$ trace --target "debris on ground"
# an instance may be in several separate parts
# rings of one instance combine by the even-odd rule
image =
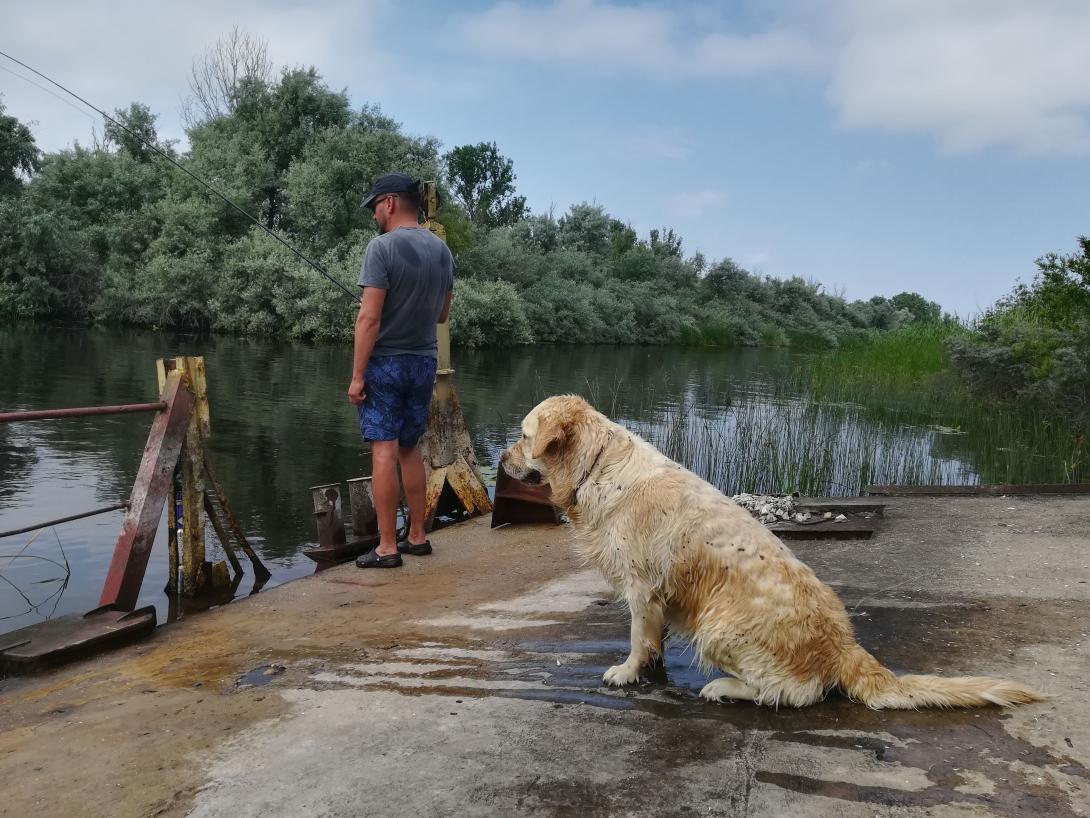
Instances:
[[[742,493],[730,497],[733,501],[747,510],[757,519],[764,524],[769,524],[784,521],[792,521],[798,523],[804,523],[809,521],[812,515],[808,512],[796,511],[793,496],[783,496]]]

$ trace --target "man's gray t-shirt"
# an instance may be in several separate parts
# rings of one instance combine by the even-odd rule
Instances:
[[[359,280],[359,286],[381,288],[387,291],[383,307],[380,326],[372,356],[384,356],[408,354],[430,357],[437,357],[436,323],[441,314],[447,294],[453,287],[453,258],[446,244],[426,228],[402,227],[376,237],[367,245]]]

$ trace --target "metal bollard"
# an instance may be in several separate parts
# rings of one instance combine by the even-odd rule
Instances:
[[[333,545],[346,543],[346,535],[340,511],[341,503],[341,487],[339,483],[311,487],[312,498],[318,531],[318,541],[321,546]]]
[[[377,513],[374,504],[372,485],[372,476],[347,479],[354,535],[357,539],[378,533]]]

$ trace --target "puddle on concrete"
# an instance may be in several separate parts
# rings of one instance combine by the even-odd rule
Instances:
[[[585,707],[588,720],[597,712],[639,712],[654,716],[654,740],[678,760],[705,758],[727,752],[754,756],[748,766],[754,784],[773,786],[796,793],[878,806],[927,808],[942,805],[981,807],[1006,818],[1077,818],[1068,793],[1056,783],[1065,779],[1087,781],[1090,775],[1081,763],[1050,748],[1036,746],[1008,734],[1003,723],[1009,716],[998,710],[910,711],[872,711],[833,693],[826,701],[804,709],[758,707],[748,703],[717,705],[699,701],[696,693],[706,681],[685,644],[668,644],[664,664],[640,684],[619,691],[602,687],[601,673],[624,656],[628,646],[625,639],[566,639],[555,633],[549,638],[495,645],[476,644],[401,646],[390,654],[398,673],[382,673],[382,661],[356,665],[356,671],[369,671],[351,678],[352,666],[342,666],[339,673],[314,674],[316,686],[346,686],[399,692],[404,695],[441,695],[458,699],[498,697],[554,704],[557,708]],[[825,770],[857,779],[850,781],[822,778]],[[623,633],[624,612],[617,612],[617,624]],[[420,670],[416,677],[404,676],[415,666]],[[796,757],[806,763],[778,763]]]
[[[345,687],[399,692],[403,695],[517,699],[551,704],[557,708],[585,708],[588,720],[624,711],[651,715],[656,744],[663,741],[679,759],[694,759],[718,752],[751,753],[750,781],[799,793],[865,804],[923,808],[955,803],[1013,818],[1047,815],[1076,818],[1068,793],[1090,780],[1086,767],[1058,749],[1038,747],[1008,733],[1003,724],[1010,716],[997,709],[937,711],[872,711],[834,692],[823,702],[804,709],[759,707],[750,703],[710,704],[697,698],[701,686],[721,673],[704,674],[685,640],[668,639],[663,663],[648,669],[638,685],[618,690],[603,687],[602,673],[628,655],[628,617],[624,606],[601,605],[600,588],[590,574],[581,574],[574,588],[549,585],[534,593],[468,613],[457,624],[475,630],[493,630],[491,637],[445,642],[433,641],[391,646],[384,659],[369,652],[368,662],[327,668],[309,677],[316,688]],[[895,672],[1017,675],[1016,652],[1045,644],[1075,645],[1088,626],[1086,606],[1064,601],[1003,599],[966,600],[916,593],[882,593],[842,586],[836,588],[851,612],[859,641]],[[260,668],[243,677],[269,681]]]
[[[247,687],[249,686],[258,687],[266,685],[277,679],[286,669],[284,665],[274,664],[267,664],[258,666],[240,677],[236,682],[236,687]]]

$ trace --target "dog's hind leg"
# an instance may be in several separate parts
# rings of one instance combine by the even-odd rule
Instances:
[[[758,690],[740,679],[726,677],[713,680],[703,687],[699,695],[706,700],[718,702],[729,700],[739,700],[754,701],[758,695]]]
[[[647,588],[632,588],[626,595],[631,614],[630,654],[624,663],[610,667],[603,676],[605,683],[614,686],[623,686],[638,681],[642,668],[655,656],[662,655],[662,642],[664,619],[664,609]]]

